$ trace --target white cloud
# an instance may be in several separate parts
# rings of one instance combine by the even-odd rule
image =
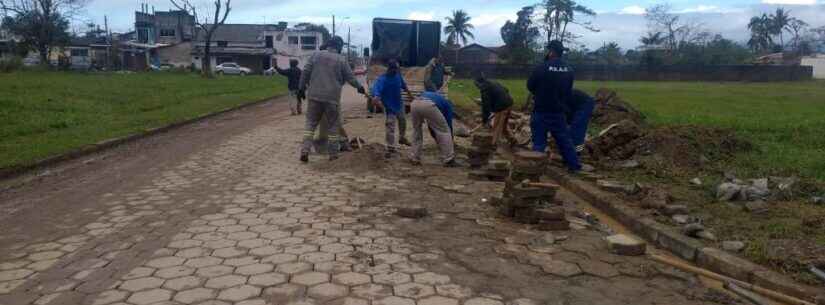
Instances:
[[[698,5],[698,6],[690,8],[688,8],[678,11],[678,13],[698,13],[717,12],[721,10],[718,6],[710,5]]]
[[[814,0],[762,0],[762,3],[765,4],[788,5],[816,5],[818,1]]]
[[[435,16],[435,13],[431,11],[429,12],[413,11],[408,14],[407,19],[416,20],[429,21],[433,21]]]
[[[625,7],[619,11],[619,14],[630,15],[641,15],[645,14],[646,10],[645,8],[638,5],[631,5],[633,6],[629,6]]]

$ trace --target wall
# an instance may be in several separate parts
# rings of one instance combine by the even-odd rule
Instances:
[[[158,54],[161,64],[169,64],[178,67],[189,67],[193,59],[192,54],[192,42],[184,42],[172,46],[160,48],[157,49]]]
[[[732,66],[663,66],[654,68],[639,66],[608,66],[597,65],[593,66],[576,66],[576,79],[581,80],[616,81],[744,81],[763,82],[811,80],[813,75],[812,67],[804,66],[740,65]],[[534,67],[529,65],[503,65],[476,64],[472,65],[460,65],[453,68],[459,78],[470,78],[483,72],[487,76],[493,78],[527,78]]]
[[[825,79],[825,56],[821,56],[817,57],[806,57],[802,59],[801,64],[803,66],[811,66],[813,69],[813,78],[818,79]]]

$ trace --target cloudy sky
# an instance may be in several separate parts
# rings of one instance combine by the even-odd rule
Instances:
[[[233,9],[228,22],[237,23],[274,23],[278,21],[285,21],[291,24],[304,21],[324,24],[331,28],[331,15],[336,14],[339,32],[345,34],[348,26],[352,30],[353,44],[368,44],[371,39],[371,19],[377,17],[403,18],[442,21],[452,10],[463,9],[469,13],[476,28],[474,33],[479,44],[493,46],[502,44],[499,32],[501,26],[508,20],[515,20],[517,11],[524,6],[535,4],[539,0],[233,0]],[[815,26],[825,26],[825,0],[669,0],[675,11],[681,14],[684,19],[702,23],[713,32],[738,41],[745,41],[747,37],[747,23],[750,17],[782,6],[790,10],[791,14]],[[580,0],[581,4],[588,6],[600,14],[591,21],[602,30],[597,33],[583,33],[580,42],[591,48],[596,48],[606,42],[616,41],[624,48],[635,48],[638,44],[638,38],[645,33],[644,8],[664,1],[657,0]],[[141,2],[147,3],[157,10],[168,10],[171,6],[168,0],[90,0],[84,19],[102,24],[104,15],[108,15],[110,24],[114,30],[124,32],[132,29],[134,20],[133,12],[139,10]],[[212,0],[192,0],[192,2],[206,4]]]

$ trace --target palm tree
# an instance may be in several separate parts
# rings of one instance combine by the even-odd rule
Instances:
[[[658,46],[664,43],[663,33],[661,32],[649,32],[647,35],[640,38],[640,41],[644,46],[649,47],[653,47]]]
[[[468,41],[468,37],[474,40],[474,36],[471,31],[475,27],[470,23],[471,17],[464,11],[462,10],[452,11],[452,17],[447,17],[446,20],[448,25],[444,28],[444,32],[448,35],[447,40],[448,44],[465,46]]]
[[[779,35],[780,39],[780,45],[784,51],[784,37],[783,33],[789,26],[791,22],[794,18],[790,16],[790,12],[780,7],[776,11],[770,18],[770,30],[771,34],[775,35]]]
[[[599,31],[589,23],[576,21],[576,14],[580,14],[588,16],[595,16],[596,12],[585,6],[579,4],[572,0],[543,0],[538,6],[543,8],[545,11],[542,18],[549,41],[555,39],[565,41],[568,37],[567,32],[567,28],[570,23],[578,24],[590,31]]]

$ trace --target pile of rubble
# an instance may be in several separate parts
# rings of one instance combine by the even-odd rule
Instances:
[[[555,196],[560,186],[547,183],[541,183],[540,178],[543,174],[548,162],[546,155],[541,153],[524,151],[516,153],[507,178],[503,195],[498,209],[503,216],[514,218],[519,223],[538,225],[538,229],[546,231],[555,231],[566,230],[570,229],[570,223],[566,220],[564,208],[559,205],[554,205]]]

